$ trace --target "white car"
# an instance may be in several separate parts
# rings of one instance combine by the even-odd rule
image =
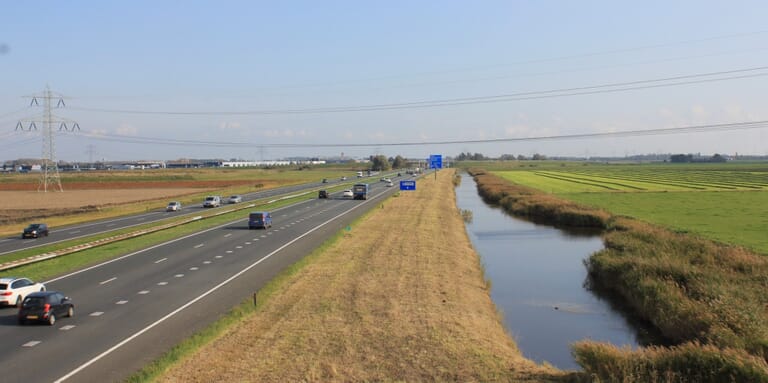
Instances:
[[[3,277],[5,278],[0,278],[0,305],[13,305],[19,307],[24,298],[29,294],[34,292],[45,291],[46,289],[42,283],[36,283],[27,278]]]
[[[182,210],[182,206],[180,202],[176,201],[172,201],[167,205],[166,210],[167,212],[178,211]]]
[[[351,198],[353,197],[353,193],[352,190],[344,190],[342,194],[343,197],[347,197]]]
[[[228,203],[230,204],[234,204],[242,202],[242,197],[239,195],[233,195],[229,197]]]
[[[388,181],[386,185],[388,187],[392,187],[394,186],[393,182],[389,181]]]

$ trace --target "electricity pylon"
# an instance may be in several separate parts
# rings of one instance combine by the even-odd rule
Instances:
[[[71,124],[71,131],[80,130],[79,125],[73,121],[60,118],[52,114],[53,102],[53,98],[57,99],[56,108],[65,107],[64,99],[61,95],[53,93],[47,85],[44,94],[33,95],[29,106],[40,106],[39,100],[43,100],[43,106],[44,110],[42,119],[21,120],[17,123],[16,130],[37,131],[37,123],[43,124],[42,141],[42,155],[41,176],[40,183],[37,190],[47,192],[49,187],[53,190],[57,189],[63,192],[59,174],[58,164],[55,153],[55,145],[53,127],[54,123],[59,123],[59,131],[70,131],[69,126]],[[25,130],[24,124],[28,124]]]

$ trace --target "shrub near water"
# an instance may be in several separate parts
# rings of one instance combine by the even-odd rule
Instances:
[[[526,187],[515,185],[481,170],[470,170],[478,182],[478,190],[486,202],[499,204],[508,212],[563,225],[580,223],[609,229],[604,235],[605,249],[594,254],[585,262],[594,286],[613,292],[638,317],[650,322],[667,339],[680,345],[671,348],[653,347],[635,352],[596,342],[580,342],[572,348],[577,361],[587,373],[590,382],[768,382],[768,367],[765,362],[768,352],[768,300],[765,293],[768,286],[768,260],[743,248],[718,244],[708,240],[674,232],[631,219],[614,217],[605,212],[579,206]]]
[[[610,217],[607,212],[582,206],[544,194],[534,189],[523,186],[511,184],[504,179],[479,169],[469,169],[470,174],[476,179],[479,193],[486,202],[499,205],[511,214],[528,217],[536,221],[541,221],[561,226],[587,227],[606,228]]]
[[[707,346],[696,343],[688,343],[670,348],[660,347],[650,347],[635,351],[619,348],[609,344],[586,341],[582,341],[573,345],[575,359],[584,369],[586,374],[595,379],[594,382],[646,383],[651,382],[682,383],[768,382],[768,366],[764,360],[747,354],[743,351],[731,349],[722,350],[712,346]]]
[[[768,285],[768,263],[765,258],[738,247],[722,245],[687,235],[674,233],[639,222],[626,219],[617,219],[613,230],[604,236],[605,248],[592,256],[587,262],[589,273],[598,284],[619,294],[639,315],[648,320],[667,338],[676,342],[697,340],[723,347],[742,348],[755,355],[763,357],[768,356],[768,317],[765,309],[768,302],[765,292]]]

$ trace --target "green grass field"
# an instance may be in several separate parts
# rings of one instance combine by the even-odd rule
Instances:
[[[496,169],[495,173],[514,183],[531,187],[584,204],[601,208],[616,214],[629,216],[674,229],[697,234],[722,242],[745,246],[764,254],[768,254],[768,164],[751,163],[747,164],[726,163],[722,164],[680,164],[610,165],[591,164],[585,165],[562,165],[548,164],[532,167],[517,166],[508,170]]]

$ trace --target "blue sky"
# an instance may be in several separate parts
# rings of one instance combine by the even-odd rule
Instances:
[[[755,70],[746,78],[610,92],[420,108],[330,112],[326,109],[480,97],[598,86],[738,70],[768,66],[768,4],[761,1],[650,1],[629,3],[609,1],[399,1],[377,2],[345,1],[235,1],[67,2],[6,2],[0,5],[0,160],[41,156],[40,134],[14,131],[17,122],[38,119],[42,108],[29,108],[29,96],[49,88],[66,96],[66,108],[54,110],[57,116],[79,122],[81,132],[56,134],[56,152],[59,159],[81,161],[90,159],[275,158],[290,156],[334,156],[363,157],[374,153],[423,157],[433,153],[453,155],[463,152],[592,156],[620,156],[645,153],[768,154],[768,128],[633,137],[431,145],[440,141],[469,141],[629,131],[768,120],[765,103],[768,69]],[[295,113],[307,109],[324,109],[324,113]],[[421,145],[397,146],[407,142]]]

